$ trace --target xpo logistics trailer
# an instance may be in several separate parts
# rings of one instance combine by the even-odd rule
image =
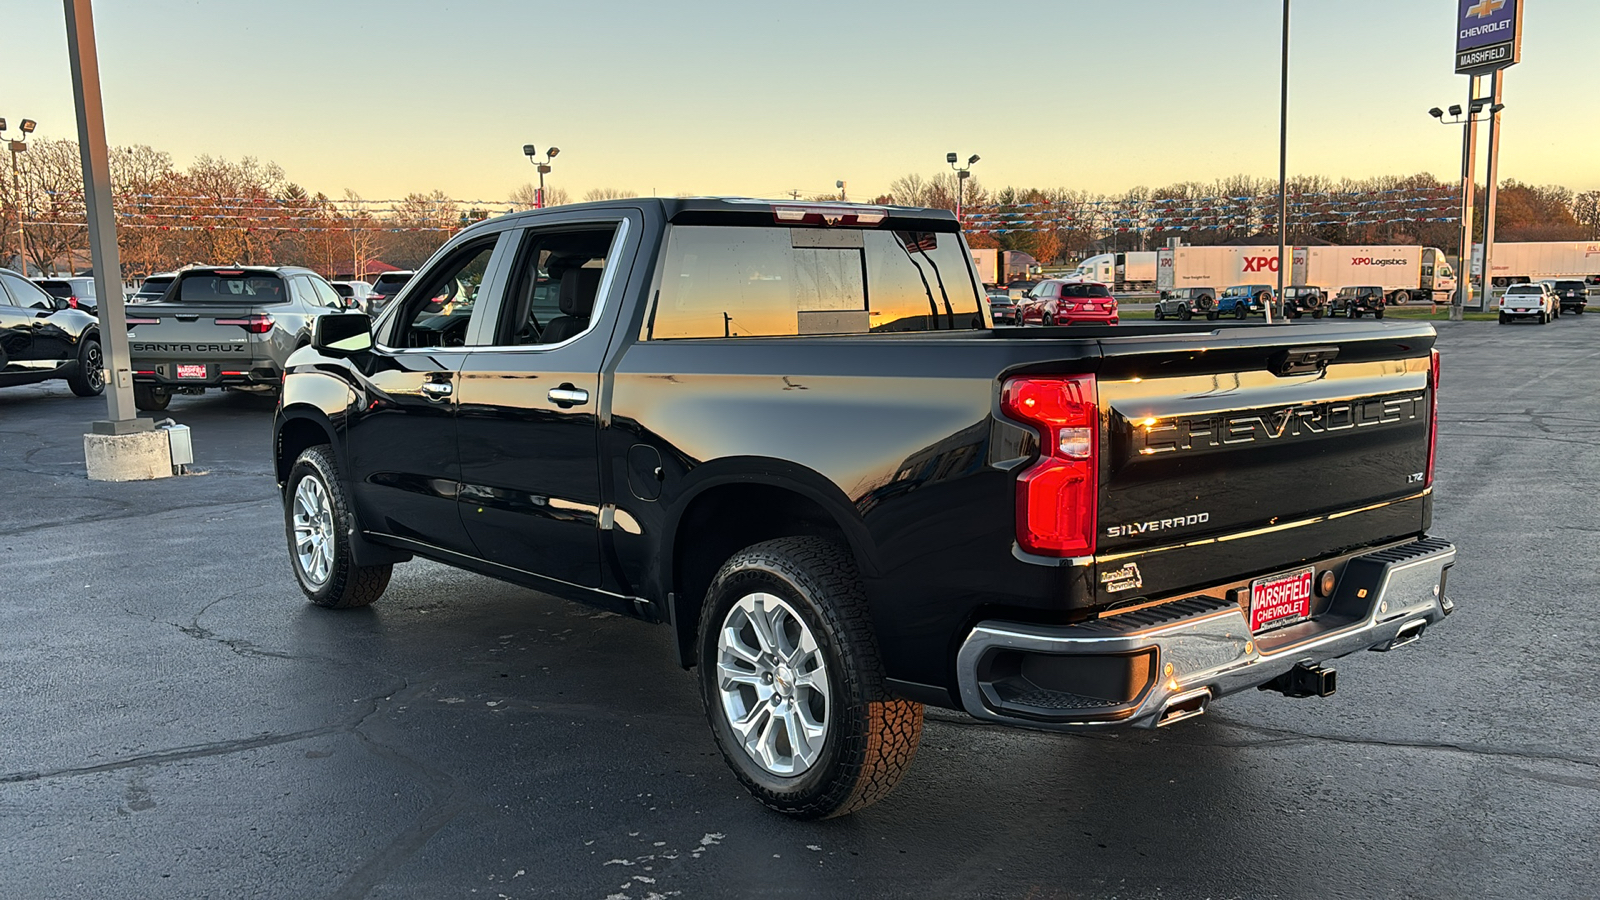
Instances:
[[[1501,286],[1550,278],[1582,278],[1591,284],[1600,284],[1600,241],[1579,241],[1575,242],[1495,242],[1492,264],[1492,280],[1494,285]],[[1475,279],[1481,279],[1483,262],[1483,244],[1474,244],[1471,271]]]
[[[1388,303],[1403,303],[1413,299],[1445,303],[1456,289],[1456,277],[1440,249],[1411,245],[1291,247],[1292,268],[1285,285],[1321,287],[1330,295],[1345,286],[1382,286]],[[1219,290],[1238,284],[1276,284],[1279,265],[1277,245],[1180,247],[1157,250],[1157,289],[1164,292],[1184,287],[1210,287]]]

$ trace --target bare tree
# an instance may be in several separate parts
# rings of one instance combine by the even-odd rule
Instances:
[[[530,210],[538,207],[538,186],[533,183],[525,183],[511,192],[508,199],[512,206],[518,210]],[[544,206],[549,207],[569,204],[571,202],[567,190],[557,187],[546,187],[544,191]]]
[[[623,199],[629,199],[639,196],[635,191],[610,188],[594,188],[585,192],[583,199],[586,202]]]

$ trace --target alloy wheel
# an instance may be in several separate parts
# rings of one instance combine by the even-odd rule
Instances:
[[[808,626],[788,603],[773,594],[758,592],[742,596],[727,612],[717,636],[717,684],[724,716],[742,750],[761,768],[772,775],[788,777],[800,775],[817,762],[825,745],[829,727],[829,684],[824,656]]]
[[[307,475],[298,483],[293,500],[293,527],[296,561],[302,573],[311,583],[319,586],[327,582],[333,567],[335,550],[333,515],[327,490],[317,477]]]
[[[97,341],[87,346],[83,363],[88,368],[84,375],[90,389],[97,393],[103,390],[105,383],[104,375],[103,354]]]

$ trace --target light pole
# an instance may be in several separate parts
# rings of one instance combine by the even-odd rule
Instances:
[[[551,171],[550,161],[559,154],[559,148],[551,147],[546,152],[544,161],[540,162],[536,159],[538,152],[534,145],[528,144],[523,146],[523,152],[536,167],[539,177],[539,186],[536,198],[536,208],[544,208],[545,202],[544,176]]]
[[[1277,287],[1273,300],[1266,311],[1267,322],[1271,324],[1275,312],[1281,319],[1284,310],[1283,301],[1286,270],[1292,267],[1292,261],[1286,259],[1287,223],[1287,123],[1288,101],[1289,25],[1290,0],[1283,0],[1281,64],[1280,131],[1280,175],[1279,182]]]
[[[958,187],[955,212],[959,226],[962,220],[962,209],[964,201],[964,183],[970,176],[970,167],[981,159],[976,153],[968,159],[965,167],[957,167],[958,154],[951,152],[947,154],[947,162],[956,174],[958,181]]]
[[[836,187],[840,192],[840,202],[847,202],[846,189],[846,182],[843,180],[836,180]]]
[[[12,186],[12,209],[17,221],[18,257],[20,273],[27,276],[27,265],[20,186],[19,169],[17,154],[27,150],[26,139],[36,128],[37,123],[33,120],[24,118],[19,125],[20,138],[8,139],[8,148],[11,154]],[[0,140],[7,129],[6,119],[0,118]]]
[[[1476,165],[1477,121],[1496,116],[1504,108],[1503,104],[1477,96],[1479,77],[1469,77],[1469,102],[1465,112],[1461,105],[1451,105],[1448,109],[1449,119],[1444,119],[1446,111],[1436,107],[1429,110],[1430,115],[1444,125],[1464,125],[1461,199],[1460,250],[1458,258],[1457,290],[1450,307],[1450,320],[1457,321],[1463,320],[1465,307],[1472,299],[1471,265],[1472,245],[1472,222],[1474,210],[1474,181]],[[1485,297],[1489,296],[1488,259],[1484,264],[1485,279]],[[1481,114],[1488,109],[1488,117]]]

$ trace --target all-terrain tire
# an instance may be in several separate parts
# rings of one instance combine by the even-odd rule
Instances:
[[[1166,316],[1164,311],[1158,303],[1154,310],[1154,320],[1164,320]]]
[[[393,565],[359,566],[355,564],[351,548],[351,537],[356,529],[356,521],[330,445],[320,444],[303,450],[291,469],[284,493],[284,517],[291,567],[302,590],[313,604],[329,609],[344,609],[368,606],[381,597],[391,577]],[[298,486],[307,478],[317,478],[329,502],[332,514],[333,560],[326,580],[319,584],[310,577],[298,561],[294,524],[294,504]]]
[[[707,717],[722,755],[744,786],[766,806],[796,818],[815,819],[841,816],[866,807],[890,793],[909,768],[921,737],[924,710],[920,703],[891,697],[885,689],[882,666],[859,574],[848,550],[831,541],[814,537],[791,537],[762,542],[738,552],[721,567],[706,594],[699,621],[699,675]],[[774,595],[792,607],[812,634],[828,671],[828,726],[821,753],[807,769],[791,777],[775,775],[758,763],[736,738],[721,700],[718,636],[733,605],[754,592]]]
[[[87,335],[81,342],[76,370],[68,376],[67,381],[69,387],[77,397],[93,397],[102,395],[105,386],[104,377],[104,362],[101,348],[97,337]]]
[[[135,383],[132,388],[136,409],[143,411],[158,411],[165,410],[169,404],[172,394],[170,389],[159,385]]]

